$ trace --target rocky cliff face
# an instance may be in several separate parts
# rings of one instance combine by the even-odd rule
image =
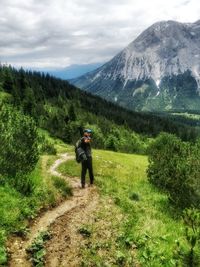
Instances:
[[[200,21],[193,23],[181,23],[173,21],[163,21],[154,24],[141,34],[122,51],[107,63],[98,69],[79,78],[73,81],[73,83],[83,89],[118,103],[129,108],[137,110],[158,110],[181,109],[200,109]]]

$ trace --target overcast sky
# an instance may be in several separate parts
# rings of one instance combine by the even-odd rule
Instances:
[[[162,20],[174,20],[182,22],[194,22],[200,19],[200,0],[0,0],[0,62],[12,64],[16,66],[30,67],[53,68],[65,67],[74,64],[86,64],[107,61],[132,41],[145,29],[155,22]]]

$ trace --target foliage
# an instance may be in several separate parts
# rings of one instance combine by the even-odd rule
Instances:
[[[63,198],[71,195],[71,189],[65,181],[61,180],[61,178],[54,178],[49,174],[48,170],[50,165],[54,162],[56,158],[55,156],[44,155],[40,157],[40,158],[33,172],[27,176],[32,182],[34,186],[31,194],[27,195],[22,194],[18,191],[11,185],[7,183],[0,186],[0,212],[1,216],[0,223],[0,264],[6,263],[7,259],[5,244],[6,238],[10,233],[14,233],[21,236],[26,234],[27,230],[27,223],[28,219],[34,218],[40,209],[54,206]],[[56,147],[59,151],[63,149],[63,145],[66,150],[66,144],[61,143]],[[54,142],[46,134],[45,138]]]
[[[177,240],[176,244],[176,248],[174,252],[174,258],[176,261],[176,266],[188,266],[195,267],[200,265],[200,211],[196,209],[192,208],[193,209],[188,209],[184,210],[183,215],[183,220],[185,225],[185,229],[184,240],[187,245],[185,246],[179,241]]]
[[[105,142],[105,148],[109,150],[117,151],[118,149],[118,140],[116,136],[115,138],[115,136],[111,134],[112,135],[109,135]]]
[[[30,193],[33,189],[33,185],[27,176],[34,168],[38,160],[39,155],[38,152],[38,140],[37,129],[35,124],[32,118],[25,116],[20,112],[4,105],[0,107],[0,130],[1,134],[0,139],[0,173],[3,178],[4,182],[8,182],[12,184],[21,192],[26,194]]]
[[[179,207],[183,208],[191,206],[200,207],[200,185],[199,181],[200,177],[199,175],[200,171],[200,156],[199,143],[191,144],[183,142],[180,139],[173,135],[165,134],[161,134],[151,145],[149,149],[149,167],[147,173],[148,173],[149,181],[161,189],[168,193],[171,201]]]
[[[195,252],[196,252],[198,256],[200,252],[200,211],[196,209],[188,209],[184,211],[183,219],[186,226],[185,229],[185,236],[189,246],[188,263],[191,267],[196,266],[196,257],[198,262],[200,265],[200,258],[197,258],[195,254]],[[194,249],[197,248],[197,251]]]
[[[159,117],[154,114],[140,113],[130,111],[100,98],[80,90],[71,85],[66,81],[54,78],[47,74],[42,74],[38,72],[24,71],[23,69],[17,70],[9,66],[0,66],[0,81],[3,85],[2,90],[9,95],[13,104],[24,113],[33,117],[39,127],[48,130],[54,136],[60,138],[66,142],[71,143],[75,143],[80,136],[81,128],[86,127],[88,124],[95,128],[94,135],[94,147],[101,148],[107,147],[116,151],[145,153],[146,145],[143,135],[156,136],[159,132],[164,131],[171,132],[176,134],[185,140],[195,139],[197,135],[195,128],[172,118]],[[120,137],[117,136],[117,131],[120,131]],[[138,133],[137,136],[134,132]]]
[[[46,253],[45,248],[45,242],[48,241],[51,237],[50,233],[46,231],[45,232],[41,232],[34,240],[30,247],[26,249],[28,250],[26,251],[30,254],[30,258],[33,265],[33,266],[40,267],[44,266],[44,258]]]

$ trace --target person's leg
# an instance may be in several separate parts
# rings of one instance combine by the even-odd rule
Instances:
[[[89,158],[88,161],[88,168],[90,180],[90,184],[93,184],[94,182],[93,168],[92,163],[92,158]]]
[[[87,170],[87,161],[83,161],[82,164],[81,179],[81,183],[83,189],[85,186],[85,178]]]

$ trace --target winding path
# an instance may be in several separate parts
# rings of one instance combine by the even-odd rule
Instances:
[[[30,232],[26,241],[19,237],[13,237],[9,240],[8,249],[10,256],[9,267],[30,267],[31,263],[27,257],[26,249],[38,235],[41,231],[50,230],[52,233],[52,239],[48,242],[46,247],[47,253],[45,266],[51,267],[70,266],[78,266],[78,254],[81,238],[77,233],[77,229],[83,222],[87,222],[91,213],[94,212],[98,204],[98,194],[95,187],[87,187],[84,189],[80,189],[80,182],[79,178],[73,178],[64,176],[57,171],[58,166],[62,163],[73,158],[73,157],[66,153],[60,155],[60,158],[54,162],[49,171],[50,174],[61,177],[69,181],[73,189],[73,196],[63,202],[58,206],[46,212],[38,217],[30,227]]]

